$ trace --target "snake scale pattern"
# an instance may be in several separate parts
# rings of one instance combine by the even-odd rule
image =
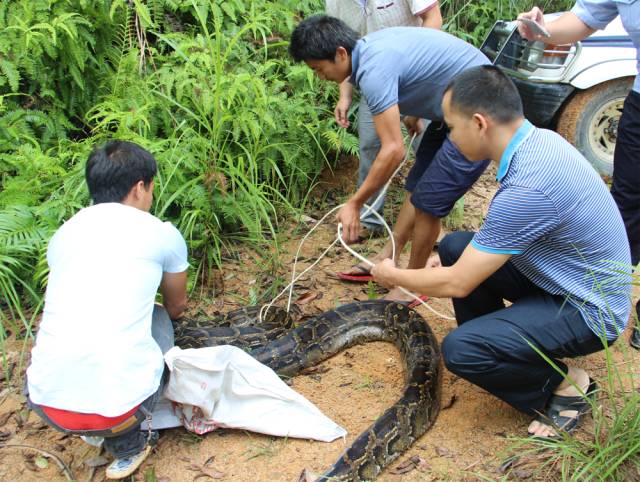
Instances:
[[[176,328],[176,345],[185,348],[231,344],[247,350],[252,356],[281,375],[291,376],[308,367],[312,367],[351,346],[372,341],[387,341],[396,345],[405,363],[406,379],[404,391],[400,399],[363,432],[329,469],[319,479],[354,481],[374,480],[382,470],[411,446],[433,423],[440,409],[440,384],[441,368],[438,344],[428,324],[418,313],[401,304],[385,301],[373,300],[348,304],[312,317],[296,328],[285,310],[274,308],[270,309],[262,324],[257,324],[259,307],[244,308],[227,314],[217,320],[202,322],[187,321]]]

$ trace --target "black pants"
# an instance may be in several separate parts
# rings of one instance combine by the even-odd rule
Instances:
[[[630,245],[632,264],[637,265],[640,261],[640,93],[632,90],[625,101],[618,129],[618,133],[614,155],[614,167],[611,193],[615,200],[623,219]],[[640,300],[636,305],[637,326],[640,330]]]
[[[106,451],[116,458],[125,458],[136,454],[142,451],[148,443],[155,443],[158,434],[150,432],[142,432],[139,427],[145,419],[150,421],[150,415],[162,394],[169,375],[166,365],[157,391],[143,401],[133,417],[137,419],[136,423],[127,424],[127,429],[114,433],[110,430],[88,430],[82,431],[68,430],[59,426],[48,417],[40,407],[27,398],[29,407],[47,423],[58,430],[69,434],[104,437],[103,445]],[[164,354],[174,345],[174,335],[173,326],[166,310],[155,304],[152,319],[152,336]]]
[[[640,260],[640,93],[631,91],[625,101],[618,129],[618,133],[614,155],[614,167],[611,193],[614,198],[622,216],[630,243],[632,264],[637,265]]]
[[[536,286],[517,270],[513,263],[507,262],[465,298],[453,300],[456,317],[459,327],[446,336],[441,347],[445,364],[450,371],[493,394],[522,412],[533,414],[544,409],[548,398],[564,378],[531,345],[546,355],[565,374],[568,368],[559,358],[587,355],[603,349],[603,341],[590,330],[577,309],[558,296],[553,296]],[[457,232],[446,236],[440,243],[439,254],[443,266],[451,266],[457,261],[475,233]],[[505,309],[504,299],[513,303]]]

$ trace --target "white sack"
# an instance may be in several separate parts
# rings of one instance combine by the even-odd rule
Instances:
[[[183,350],[175,346],[163,355],[171,373],[163,396],[182,405],[181,416],[183,424],[194,431],[201,433],[213,430],[216,426],[249,430],[270,435],[312,439],[329,442],[346,435],[346,431],[323,414],[309,401],[286,385],[273,370],[259,362],[239,348],[228,345]]]

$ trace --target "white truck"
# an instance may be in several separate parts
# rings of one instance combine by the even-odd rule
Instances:
[[[480,48],[493,62],[511,76],[519,89],[523,102],[526,117],[536,125],[556,130],[580,150],[598,172],[609,177],[613,170],[613,157],[618,125],[624,100],[631,88],[636,74],[636,51],[618,16],[605,30],[596,32],[584,40],[570,45],[547,45],[539,41],[532,42],[522,39],[517,30],[515,22],[497,21]],[[546,23],[561,14],[549,14],[544,16]]]

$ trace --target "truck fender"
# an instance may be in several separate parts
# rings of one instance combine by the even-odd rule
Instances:
[[[593,86],[610,80],[627,77],[634,77],[638,74],[635,60],[632,62],[625,59],[618,59],[620,60],[604,61],[590,66],[574,74],[568,83],[579,89],[587,89]]]

